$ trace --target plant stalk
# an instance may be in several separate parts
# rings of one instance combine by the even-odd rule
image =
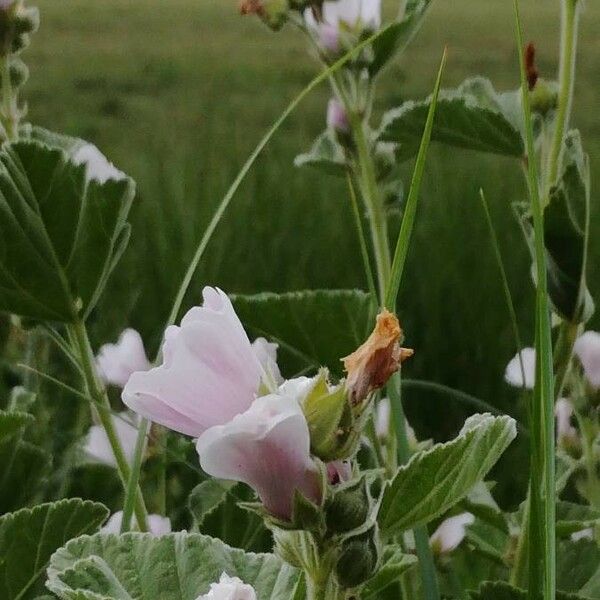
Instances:
[[[87,394],[94,400],[94,404],[98,417],[105,431],[115,458],[118,471],[126,493],[131,474],[130,468],[115,429],[112,417],[110,404],[104,388],[97,377],[94,361],[94,357],[85,324],[81,319],[77,319],[74,324],[69,326],[70,334],[76,347],[83,373],[84,383]],[[134,510],[139,528],[142,531],[147,531],[147,512],[141,491],[138,486],[135,496]]]
[[[575,78],[576,57],[579,15],[579,0],[562,0],[562,7],[559,82],[559,95],[555,126],[548,161],[548,179],[545,193],[549,193],[550,188],[555,184],[559,173],[564,138],[567,131],[570,118]]]

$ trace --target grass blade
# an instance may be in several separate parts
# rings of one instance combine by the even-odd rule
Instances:
[[[385,296],[385,306],[394,312],[407,254],[414,226],[421,182],[430,141],[443,73],[447,57],[447,49],[445,49],[442,57],[423,135],[418,153],[393,260],[391,274]],[[426,600],[439,600],[440,594],[433,557],[429,544],[429,536],[425,527],[419,527],[414,530],[415,544],[420,567],[423,594]],[[405,417],[401,395],[401,375],[398,371],[390,380],[388,391],[391,401],[393,420],[397,441],[398,460],[400,464],[406,463],[410,457]]]
[[[241,169],[219,204],[198,245],[178,290],[168,320],[167,325],[173,324],[177,318],[183,302],[185,295],[206,248],[231,201],[248,173],[257,159],[279,128],[309,94],[323,82],[347,63],[358,53],[394,26],[396,22],[392,22],[359,44],[312,80],[290,103],[261,139]]]
[[[442,78],[447,58],[447,49],[445,49],[442,57],[422,139],[416,161],[410,188],[404,211],[404,213],[393,260],[391,275],[386,293],[385,304],[389,310],[394,311],[413,230],[421,184],[434,121]]]
[[[549,302],[547,286],[546,252],[544,242],[544,213],[540,194],[537,161],[535,150],[529,94],[523,50],[523,35],[518,0],[514,0],[516,36],[518,49],[527,156],[528,184],[534,228],[534,258],[537,287],[536,298],[536,377],[530,427],[532,435],[531,446],[531,479],[529,539],[529,597],[554,600],[556,588],[555,482],[554,413],[553,368]]]

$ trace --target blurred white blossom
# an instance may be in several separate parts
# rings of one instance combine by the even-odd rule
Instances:
[[[458,547],[466,536],[466,528],[474,522],[475,518],[473,514],[467,512],[445,519],[432,535],[430,539],[430,544],[433,550],[438,554],[446,554],[451,552]]]
[[[106,383],[120,387],[124,387],[132,374],[138,371],[148,371],[152,366],[147,357],[140,334],[134,329],[129,328],[124,330],[115,344],[104,344],[99,350],[96,360],[99,375]]]
[[[103,427],[99,425],[93,425],[89,430],[85,440],[84,451],[89,459],[117,468],[117,464],[109,441],[106,433]],[[116,433],[128,463],[132,464],[137,439],[139,420],[138,415],[133,415],[127,412],[123,412],[111,416]]]
[[[515,387],[533,389],[535,382],[535,372],[536,360],[535,349],[529,347],[524,349],[512,358],[508,364],[505,371],[505,378],[506,382]],[[525,380],[523,380],[523,371],[525,376]]]
[[[600,333],[593,331],[587,331],[578,338],[574,346],[574,352],[579,359],[583,367],[585,376],[590,385],[595,389],[600,389]]]
[[[229,577],[226,573],[222,573],[219,582],[211,584],[210,591],[206,594],[200,596],[195,600],[257,600],[257,596],[255,590],[248,584],[246,584],[237,577]]]

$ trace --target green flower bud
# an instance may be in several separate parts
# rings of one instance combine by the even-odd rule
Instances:
[[[531,108],[533,112],[545,116],[551,111],[556,109],[558,104],[558,86],[556,82],[544,80],[540,78],[536,82],[535,86],[530,93]]]
[[[381,545],[377,523],[363,533],[345,540],[342,545],[335,568],[336,577],[343,588],[350,589],[357,587],[371,578],[376,571],[381,553]]]
[[[369,515],[371,508],[371,500],[366,475],[360,479],[341,486],[337,488],[334,494],[327,502],[325,508],[325,518],[328,531],[335,534],[346,533],[359,528],[365,523]]]
[[[243,15],[254,14],[260,17],[267,26],[274,30],[278,30],[287,22],[289,8],[287,0],[243,0],[239,9]]]
[[[347,458],[352,455],[358,442],[359,434],[356,430],[351,408],[344,384],[331,387],[328,382],[328,370],[322,370],[319,375],[313,388],[304,401],[303,410],[309,426],[311,441],[311,450],[313,454],[325,462]]]
[[[291,520],[293,527],[299,530],[303,530],[318,533],[323,533],[325,526],[325,519],[322,509],[304,496],[297,490],[294,494]]]
[[[15,88],[19,88],[28,80],[29,76],[29,70],[26,64],[18,58],[14,58],[11,62],[9,67],[10,71],[10,75],[11,85]]]

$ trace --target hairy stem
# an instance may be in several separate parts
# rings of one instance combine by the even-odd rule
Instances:
[[[111,413],[111,407],[105,389],[98,379],[95,368],[94,359],[86,327],[82,320],[77,320],[74,324],[69,326],[70,336],[73,342],[81,364],[86,392],[93,401],[99,419],[105,431],[115,458],[119,475],[126,492],[130,476],[130,468],[115,429]],[[134,509],[140,531],[147,531],[147,514],[141,490],[137,487]]]
[[[563,143],[570,118],[575,78],[575,73],[579,12],[579,0],[563,0],[562,5],[561,36],[559,80],[559,95],[555,126],[548,161],[548,180],[546,184],[546,192],[549,192],[550,187],[555,184],[559,173]]]

